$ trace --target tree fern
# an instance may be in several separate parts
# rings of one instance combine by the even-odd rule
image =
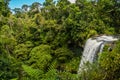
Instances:
[[[40,80],[43,76],[43,71],[42,71],[38,69],[34,69],[31,67],[26,65],[22,65],[24,71],[28,74],[29,78],[29,79]]]

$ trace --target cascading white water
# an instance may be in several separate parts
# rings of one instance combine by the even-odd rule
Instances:
[[[93,63],[96,59],[96,55],[97,57],[98,53],[101,53],[103,49],[105,44],[107,43],[111,43],[118,40],[118,38],[113,37],[115,36],[109,36],[103,35],[101,36],[96,37],[92,38],[89,38],[86,43],[85,46],[82,56],[82,59],[81,59],[79,67],[78,74],[83,70],[84,66],[85,63],[90,62],[88,63]]]

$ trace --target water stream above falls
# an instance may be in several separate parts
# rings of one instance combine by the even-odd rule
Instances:
[[[86,43],[84,49],[81,60],[79,66],[78,74],[83,70],[85,63],[90,62],[88,63],[92,63],[98,59],[95,59],[99,57],[97,57],[98,55],[98,54],[102,52],[105,44],[110,43],[112,44],[113,42],[118,40],[119,39],[113,36],[109,36],[103,35],[101,36],[96,37],[92,38],[89,38]]]

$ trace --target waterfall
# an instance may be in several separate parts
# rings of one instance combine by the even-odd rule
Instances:
[[[101,53],[103,49],[105,44],[107,43],[111,43],[118,40],[118,38],[113,37],[115,36],[109,36],[103,35],[101,36],[96,37],[92,38],[89,38],[86,43],[84,49],[80,63],[78,73],[79,74],[83,69],[85,67],[84,64],[88,62],[91,63],[93,63],[96,59],[99,53]]]

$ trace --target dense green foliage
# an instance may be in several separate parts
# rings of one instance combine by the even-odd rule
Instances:
[[[5,0],[0,2],[0,80],[120,80],[120,61],[119,63],[120,57],[120,41],[118,41],[116,47],[109,53],[106,49],[101,56],[100,54],[99,65],[96,63],[89,66],[93,68],[91,68],[87,71],[82,73],[78,75],[77,72],[81,56],[83,50],[83,46],[88,38],[92,36],[103,34],[112,35],[120,34],[120,0],[98,0],[97,2],[93,0],[76,0],[76,3],[72,4],[67,0],[58,0],[56,4],[53,0],[47,0],[42,4],[36,2],[31,5],[24,4],[21,8],[17,8],[13,9],[14,14],[11,13],[8,6],[9,0]]]

